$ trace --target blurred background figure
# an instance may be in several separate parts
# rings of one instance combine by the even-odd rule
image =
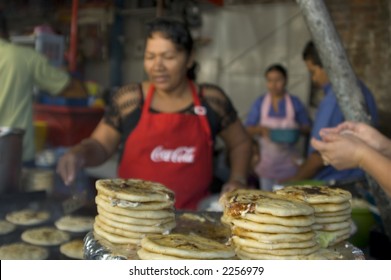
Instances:
[[[312,138],[320,139],[319,131],[323,128],[336,126],[345,121],[345,119],[339,105],[328,76],[323,66],[315,46],[313,42],[308,42],[303,51],[303,59],[311,76],[312,81],[314,85],[322,88],[324,92],[324,97],[319,105],[314,121],[313,127],[311,133]],[[363,179],[364,175],[363,171],[358,168],[351,168],[343,170],[336,170],[333,166],[325,165],[319,153],[318,153],[311,144],[308,148],[307,158],[295,175],[290,177],[289,176],[283,181],[299,181],[308,179],[312,179],[320,181],[336,181],[340,180],[349,181],[359,181]],[[363,95],[367,112],[371,118],[372,125],[376,125],[378,121],[377,107],[373,96],[369,89],[365,86],[363,82],[358,81],[359,86]]]
[[[259,140],[260,160],[255,169],[260,179],[260,185],[263,190],[272,190],[273,185],[279,180],[294,175],[298,168],[298,161],[300,156],[295,147],[296,142],[300,133],[305,135],[309,134],[311,122],[305,107],[297,97],[288,93],[286,88],[288,80],[287,70],[281,65],[275,64],[268,67],[265,72],[265,76],[267,83],[267,92],[263,95],[256,99],[251,108],[245,123],[248,132]]]
[[[87,93],[82,85],[80,81],[72,79],[65,71],[50,65],[46,57],[31,48],[13,44],[9,41],[9,37],[6,18],[0,10],[0,116],[0,126],[23,129],[25,131],[23,141],[23,162],[25,166],[29,166],[34,165],[35,147],[33,120],[33,87],[36,86],[54,95],[61,95],[65,97],[86,97]]]

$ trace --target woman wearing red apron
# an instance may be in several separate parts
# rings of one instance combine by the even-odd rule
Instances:
[[[300,157],[293,143],[277,143],[272,141],[269,136],[270,129],[285,129],[298,128],[303,133],[308,134],[310,130],[310,120],[304,107],[298,98],[287,93],[285,88],[287,80],[287,74],[285,68],[277,64],[271,66],[267,69],[265,74],[267,82],[268,92],[255,101],[246,121],[246,125],[249,132],[253,135],[258,137],[261,159],[255,169],[260,179],[261,188],[265,190],[272,190],[272,187],[280,180],[292,176],[296,173],[298,166],[297,161]]]
[[[191,85],[194,108],[200,108],[196,114],[164,113],[157,114],[149,111],[151,101],[155,92],[155,87],[151,85],[148,92],[147,97],[142,109],[141,117],[137,126],[127,140],[125,144],[124,155],[119,166],[119,176],[123,178],[137,178],[160,182],[176,192],[176,205],[179,209],[185,207],[195,209],[199,201],[207,196],[212,177],[212,140],[210,128],[204,110],[201,106],[194,84]]]
[[[57,169],[66,184],[70,184],[74,178],[77,169],[86,166],[100,165],[119,149],[120,157],[118,175],[123,178],[137,178],[159,182],[176,192],[176,207],[182,209],[196,209],[199,202],[208,195],[213,172],[212,162],[214,138],[218,135],[225,142],[232,163],[230,180],[223,186],[223,191],[244,186],[243,181],[247,174],[250,156],[251,143],[229,99],[221,89],[212,85],[197,85],[192,82],[194,78],[193,43],[190,33],[181,22],[160,18],[149,23],[144,60],[144,68],[150,80],[125,86],[112,95],[110,104],[104,117],[89,139],[84,140],[61,158]]]

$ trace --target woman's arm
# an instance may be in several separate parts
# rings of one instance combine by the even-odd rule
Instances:
[[[252,136],[257,136],[268,137],[269,135],[269,129],[266,127],[258,125],[254,126],[247,126],[246,128],[248,133]]]
[[[387,193],[390,198],[391,196],[391,159],[383,155],[372,148],[368,146],[363,153],[363,157],[359,164],[359,166],[375,179],[383,189]]]
[[[249,169],[251,156],[251,139],[244,128],[239,119],[238,119],[224,130],[220,134],[226,146],[228,153],[230,164],[230,176],[228,181],[223,188],[223,192],[229,191],[238,188],[246,186],[246,181]]]
[[[281,182],[298,181],[304,180],[312,178],[324,167],[324,163],[319,153],[315,151],[310,154],[299,168],[296,174],[292,177],[286,178],[282,180],[281,181]]]
[[[57,171],[66,185],[71,184],[75,179],[77,173],[81,168],[89,166],[96,166],[103,163],[115,153],[120,141],[120,133],[102,120],[98,125],[92,134],[91,137],[83,140],[78,144],[70,149],[67,153],[62,156],[59,161],[57,167]]]
[[[325,160],[339,170],[343,169],[359,167],[374,177],[387,193],[391,196],[391,159],[382,154],[378,151],[357,137],[350,134],[341,135],[339,134],[328,134],[324,142],[314,139],[311,140],[312,145],[320,152]]]

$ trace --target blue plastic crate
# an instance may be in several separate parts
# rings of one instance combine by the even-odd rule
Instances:
[[[89,103],[89,99],[87,98],[69,98],[54,96],[41,95],[38,99],[38,103],[49,105],[61,106],[82,107],[87,107]]]

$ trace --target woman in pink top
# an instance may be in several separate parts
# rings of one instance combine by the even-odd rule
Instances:
[[[290,94],[286,91],[287,79],[287,72],[285,68],[277,63],[268,67],[265,72],[265,76],[267,84],[267,92],[258,98],[253,104],[249,113],[245,124],[249,133],[259,140],[260,147],[261,159],[256,168],[256,172],[260,178],[260,184],[262,189],[267,190],[271,190],[273,185],[279,180],[287,177],[292,176],[296,173],[298,165],[297,160],[299,157],[293,143],[276,143],[269,138],[271,129],[286,129],[295,128],[299,129],[301,133],[308,134],[310,130],[310,126],[311,122],[305,107],[297,97]]]

